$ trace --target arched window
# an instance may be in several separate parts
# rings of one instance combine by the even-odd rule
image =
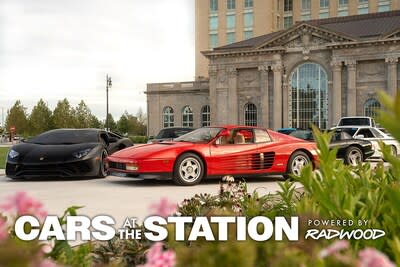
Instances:
[[[170,107],[168,106],[163,109],[163,127],[173,127],[174,125],[174,110]]]
[[[257,126],[257,108],[255,104],[251,103],[247,103],[245,106],[244,111],[244,122],[246,126]]]
[[[182,126],[189,127],[193,127],[193,112],[191,107],[189,106],[185,106],[182,110]]]
[[[326,129],[328,125],[328,100],[327,79],[327,75],[324,69],[319,64],[313,63],[304,63],[297,67],[291,74],[291,86],[289,92],[289,127],[304,129],[308,129],[313,124],[322,129]]]
[[[210,126],[210,106],[208,105],[206,105],[202,107],[201,114],[201,121],[202,127],[209,126]]]
[[[370,117],[374,117],[377,115],[377,111],[381,108],[381,104],[375,99],[371,98],[366,101],[364,105],[364,115]]]

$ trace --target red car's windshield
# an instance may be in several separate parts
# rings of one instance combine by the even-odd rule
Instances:
[[[204,127],[206,128],[200,128],[174,139],[174,141],[182,142],[203,143],[207,143],[217,136],[217,135],[223,128]]]

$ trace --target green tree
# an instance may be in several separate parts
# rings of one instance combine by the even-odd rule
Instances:
[[[90,126],[88,127],[93,128],[101,129],[105,127],[104,126],[102,122],[94,115],[91,115],[90,120]]]
[[[117,131],[122,134],[129,133],[130,131],[130,127],[128,119],[128,115],[129,115],[126,110],[121,116],[117,123]]]
[[[30,131],[29,132],[30,135],[36,135],[40,133],[51,129],[52,127],[52,113],[48,106],[43,100],[44,99],[40,99],[36,105],[33,108],[29,118]]]
[[[21,133],[25,135],[28,134],[29,127],[28,122],[26,110],[26,109],[27,108],[22,105],[20,100],[17,100],[11,109],[7,111],[6,125],[6,129],[9,130],[11,126],[15,127],[17,133]]]
[[[112,114],[109,113],[108,116],[108,126],[109,130],[113,131],[117,130],[117,125],[112,115]],[[107,121],[105,121],[105,127],[107,127]]]
[[[91,120],[93,115],[92,114],[90,110],[83,100],[81,100],[81,101],[78,105],[75,110],[75,121],[76,123],[75,127],[78,128],[90,128],[91,126]]]
[[[57,105],[54,110],[53,113],[53,120],[55,128],[74,128],[76,124],[75,120],[74,109],[70,106],[69,102],[65,97],[65,99],[58,101]]]
[[[138,135],[146,135],[147,131],[147,114],[143,113],[143,111],[141,107],[140,106],[136,115],[138,123],[138,130],[137,128]]]

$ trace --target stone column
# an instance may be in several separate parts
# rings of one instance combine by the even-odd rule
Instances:
[[[347,83],[347,116],[356,116],[356,109],[357,105],[356,98],[357,93],[356,82],[356,60],[347,60],[349,61],[345,61],[345,63],[347,67],[347,74],[348,78]]]
[[[338,123],[340,118],[341,118],[341,108],[342,104],[341,99],[342,98],[341,91],[342,90],[341,85],[341,78],[342,62],[340,61],[332,61],[331,64],[333,75],[333,88],[332,97],[333,95],[332,104],[332,114],[333,124],[337,124]]]
[[[283,68],[281,62],[277,63],[275,63],[272,67],[272,68],[274,75],[274,80],[273,99],[273,123],[272,128],[275,130],[282,128],[282,70]]]
[[[214,65],[210,65],[208,70],[209,74],[209,95],[210,115],[210,125],[214,125],[218,124],[217,119],[217,95],[216,91],[217,79],[217,67]]]
[[[269,73],[269,66],[267,65],[262,65],[257,68],[260,72],[260,83],[261,103],[261,115],[262,127],[268,128],[270,127],[269,122],[269,87],[268,89],[269,83],[268,77]]]
[[[394,96],[396,95],[397,91],[397,68],[398,58],[396,57],[389,57],[385,59],[385,61],[388,65],[387,88],[389,95]]]
[[[237,81],[237,71],[235,67],[231,66],[227,68],[228,80],[228,102],[226,106],[226,107],[229,111],[229,116],[227,120],[228,124],[237,124],[239,123],[238,116],[238,102]]]

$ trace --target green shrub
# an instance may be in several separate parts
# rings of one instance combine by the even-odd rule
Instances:
[[[148,137],[146,136],[129,136],[129,139],[135,144],[140,144],[147,143],[148,139]]]

